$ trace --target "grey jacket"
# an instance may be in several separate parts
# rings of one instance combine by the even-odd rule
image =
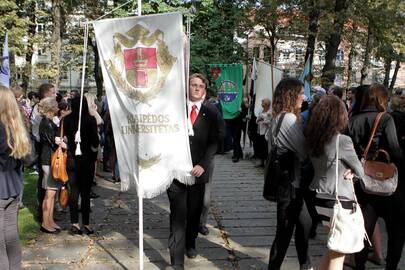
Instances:
[[[310,185],[310,189],[316,191],[317,197],[329,199],[335,199],[335,179],[336,169],[335,165],[336,153],[336,141],[337,135],[335,135],[330,142],[325,145],[324,152],[321,156],[318,157],[310,156],[314,169],[314,178]],[[338,173],[339,177],[338,181],[339,197],[343,200],[350,201],[354,199],[353,192],[353,188],[351,182],[343,178],[343,175],[346,170],[351,169],[359,178],[363,178],[364,172],[363,167],[356,154],[351,138],[345,135],[340,135],[339,142],[339,154]]]

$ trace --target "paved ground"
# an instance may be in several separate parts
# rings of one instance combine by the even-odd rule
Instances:
[[[199,256],[193,260],[186,259],[186,269],[267,269],[269,249],[275,234],[276,216],[275,204],[262,200],[263,170],[255,167],[253,161],[246,159],[235,164],[231,162],[230,154],[216,156],[216,170],[214,175],[213,204],[209,221],[210,235],[198,237],[197,246]],[[101,197],[92,200],[91,222],[99,233],[95,236],[71,236],[65,231],[58,235],[42,235],[23,249],[23,269],[73,269],[92,270],[139,269],[138,244],[138,201],[134,190],[124,193],[119,192],[119,186],[101,177],[95,190]],[[168,204],[168,197],[164,194],[154,199],[144,201],[144,223],[145,269],[164,269],[169,263],[167,239],[169,233]],[[310,255],[315,266],[325,249],[325,231],[319,226],[317,237],[310,242]],[[299,269],[293,240],[282,270],[295,270]],[[69,228],[69,214],[57,214],[64,228]],[[399,269],[405,269],[404,255]],[[367,269],[382,269],[369,264]]]

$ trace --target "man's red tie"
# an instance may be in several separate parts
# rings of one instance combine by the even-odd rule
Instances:
[[[190,118],[193,125],[194,125],[195,122],[197,117],[197,106],[195,105],[193,105],[192,108],[190,115]]]

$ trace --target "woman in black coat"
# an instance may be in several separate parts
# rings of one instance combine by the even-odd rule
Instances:
[[[58,144],[63,146],[61,147],[66,148],[66,145],[61,138],[58,137],[58,126],[54,123],[57,121],[58,105],[55,97],[46,97],[39,102],[38,110],[42,117],[39,127],[40,144],[41,152],[39,159],[43,175],[42,182],[42,188],[46,190],[44,199],[42,203],[42,209],[43,215],[41,227],[41,231],[47,233],[59,233],[61,229],[59,225],[56,224],[53,217],[54,213],[54,205],[56,193],[60,186],[60,184],[53,179],[51,168],[51,159],[52,153],[58,148]]]
[[[380,123],[375,134],[369,153],[369,157],[373,156],[377,149],[383,149],[387,151],[399,171],[398,187],[395,193],[390,196],[381,196],[365,193],[360,186],[356,186],[356,192],[359,202],[362,207],[366,231],[369,236],[373,235],[374,228],[379,217],[383,218],[387,227],[388,239],[388,243],[386,263],[386,270],[396,270],[400,259],[405,239],[405,223],[403,217],[405,214],[405,200],[403,183],[405,179],[402,170],[405,166],[401,149],[398,143],[397,135],[394,121],[390,114],[386,113],[381,118]],[[353,141],[357,155],[361,158],[369,140],[376,115],[380,112],[386,112],[388,101],[388,93],[386,88],[382,85],[372,85],[369,89],[365,90],[359,112],[351,117],[349,121],[348,132]],[[355,255],[357,270],[364,270],[367,259],[368,251],[368,244],[366,243],[364,249]]]
[[[83,99],[81,119],[81,127],[80,131],[81,139],[80,147],[82,155],[75,155],[77,145],[75,141],[75,135],[78,129],[79,122],[80,102],[80,97],[76,97],[71,100],[71,113],[65,119],[65,132],[68,143],[68,162],[67,167],[70,185],[70,198],[69,202],[71,221],[72,225],[70,230],[72,234],[82,234],[82,230],[79,223],[78,206],[78,199],[80,194],[81,200],[81,209],[83,230],[87,234],[93,234],[94,230],[90,226],[90,193],[95,171],[95,161],[97,157],[97,150],[99,142],[96,119],[90,115],[86,99]]]

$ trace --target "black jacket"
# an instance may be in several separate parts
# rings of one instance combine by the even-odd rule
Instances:
[[[99,144],[99,139],[96,120],[93,116],[83,116],[81,124],[81,139],[80,148],[83,155],[90,154],[88,155],[93,155],[92,147],[97,148]],[[78,124],[74,117],[76,117],[72,114],[70,114],[64,118],[64,124],[65,134],[68,141],[68,157],[74,157],[76,148],[75,137],[78,128]]]
[[[51,163],[51,157],[52,153],[56,150],[58,146],[55,142],[55,138],[56,136],[60,136],[60,134],[58,134],[58,128],[56,124],[50,119],[43,117],[40,123],[39,128],[40,143],[41,145],[40,164],[43,165],[50,165]]]
[[[391,114],[392,118],[393,117],[396,128],[398,141],[402,151],[403,156],[405,152],[405,112],[395,111],[394,110]]]
[[[208,173],[208,169],[213,159],[217,149],[217,145],[220,131],[218,125],[218,120],[220,116],[218,110],[210,104],[202,104],[195,123],[193,127],[194,131],[194,136],[190,136],[189,140],[193,166],[200,165],[205,171],[200,177],[196,178],[196,183],[204,183],[208,182],[209,178]]]
[[[16,197],[21,193],[22,187],[22,165],[21,161],[14,158],[10,156],[11,150],[7,143],[7,137],[5,127],[0,121],[0,199],[7,199],[11,197]]]
[[[390,114],[386,113],[381,117],[380,123],[376,131],[374,139],[369,151],[369,158],[373,157],[377,149],[385,149],[389,154],[391,159],[396,165],[398,169],[405,167],[404,161],[401,149],[398,142],[396,130],[394,121]],[[361,158],[366,147],[371,133],[374,121],[378,113],[376,109],[369,108],[351,117],[349,121],[348,132],[353,142],[357,155]]]

